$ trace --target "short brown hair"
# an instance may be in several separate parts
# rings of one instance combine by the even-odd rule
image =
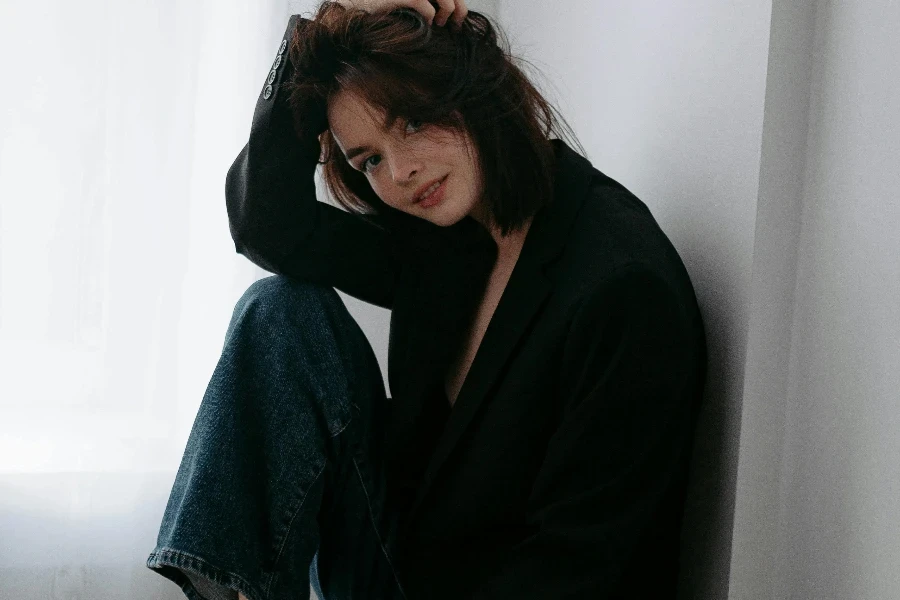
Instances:
[[[429,25],[422,15],[411,9],[400,8],[387,13],[371,14],[328,1],[321,3],[313,20],[299,20],[293,34],[289,57],[296,70],[287,85],[294,126],[299,136],[319,136],[324,180],[335,200],[347,210],[362,214],[388,212],[388,208],[373,191],[365,175],[350,166],[327,127],[326,111],[329,100],[339,91],[350,90],[371,105],[385,112],[385,128],[402,119],[413,119],[469,135],[477,150],[485,200],[493,224],[505,235],[520,228],[541,206],[552,203],[554,154],[549,134],[570,133],[568,137],[584,153],[564,118],[533,85],[516,63],[522,60],[511,55],[508,40],[486,15],[470,10],[460,29]]]

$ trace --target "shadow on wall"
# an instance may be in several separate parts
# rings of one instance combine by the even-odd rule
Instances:
[[[727,260],[718,261],[714,256],[698,256],[685,253],[684,260],[690,269],[706,330],[708,361],[704,396],[695,433],[681,540],[678,600],[720,600],[728,596],[736,483],[738,442],[741,408],[739,400],[743,377],[731,369],[744,364],[744,351],[733,328],[741,320],[731,313],[734,305],[727,300],[739,297],[738,285],[718,265],[727,264]],[[681,240],[683,249],[703,247],[689,240]]]

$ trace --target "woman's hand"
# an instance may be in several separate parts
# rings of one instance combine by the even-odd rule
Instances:
[[[429,24],[435,23],[439,26],[443,26],[451,19],[456,28],[460,27],[468,12],[464,0],[337,0],[339,4],[349,8],[353,8],[374,14],[384,12],[389,12],[397,8],[404,7],[413,9],[420,13]],[[433,5],[438,5],[437,11]]]

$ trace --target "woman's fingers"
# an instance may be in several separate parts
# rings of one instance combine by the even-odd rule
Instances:
[[[455,0],[436,0],[438,8],[434,21],[438,26],[444,26],[451,15],[454,14],[455,8]]]
[[[413,8],[423,15],[430,24],[435,24],[439,26],[444,26],[450,19],[458,27],[460,27],[468,12],[466,5],[464,0],[412,0]]]
[[[464,1],[465,0],[455,0],[455,7],[452,14],[452,19],[456,27],[460,27],[467,16],[468,10]]]
[[[414,9],[421,14],[428,23],[443,26],[451,20],[456,27],[461,26],[468,12],[466,5],[464,0],[333,0],[347,8],[355,8],[371,13],[388,12],[393,9],[402,6]]]
[[[428,0],[412,0],[410,3],[410,8],[412,8],[421,14],[429,24],[431,24],[436,14],[436,10]]]
[[[439,7],[434,21],[440,26],[444,26],[451,19],[455,26],[460,27],[468,12],[466,5],[464,0],[436,0]]]

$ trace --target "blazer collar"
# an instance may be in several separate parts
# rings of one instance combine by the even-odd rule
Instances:
[[[569,147],[566,143],[558,139],[551,140],[557,160],[554,175],[554,200],[551,205],[543,207],[536,213],[519,258],[529,264],[533,263],[543,267],[559,256],[564,248],[575,219],[585,199],[593,173],[593,167],[589,161]]]
[[[542,207],[535,215],[521,251],[500,301],[496,308],[443,431],[427,464],[423,480],[408,516],[413,517],[439,471],[480,407],[492,391],[513,351],[552,290],[553,283],[547,272],[548,266],[561,254],[579,211],[588,193],[593,170],[591,163],[559,139],[552,141],[557,159],[554,180],[554,199],[550,205]],[[448,349],[458,350],[463,338],[458,332],[467,327],[482,294],[469,293],[465,298],[453,295],[459,290],[482,291],[496,256],[496,245],[488,232],[469,216],[439,233],[455,251],[457,271],[440,269],[434,273],[444,288],[444,311],[441,316],[449,319],[451,333],[431,335],[420,327],[418,341],[410,340],[407,356],[420,361],[423,356],[435,356],[437,368],[427,376],[431,381],[420,380],[417,392],[422,402],[437,378],[443,391],[443,378],[450,357]],[[404,370],[412,369],[414,363],[405,361]]]

